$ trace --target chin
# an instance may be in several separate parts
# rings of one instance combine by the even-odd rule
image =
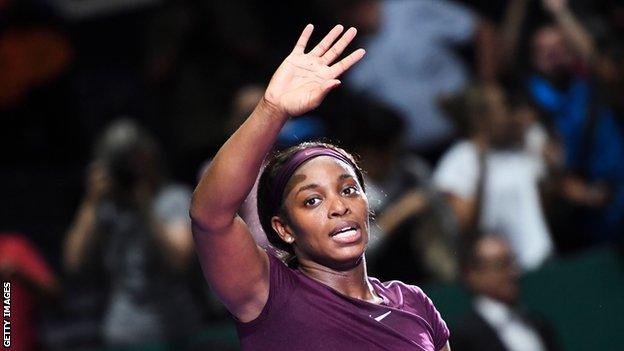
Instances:
[[[330,257],[328,258],[331,262],[331,268],[338,270],[349,270],[354,268],[362,264],[365,264],[364,247],[355,247],[351,248],[348,248],[348,250],[344,248]]]

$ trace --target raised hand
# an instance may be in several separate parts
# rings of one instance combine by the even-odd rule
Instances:
[[[344,29],[340,24],[336,26],[308,53],[303,52],[313,31],[313,26],[309,23],[303,31],[290,55],[285,59],[274,74],[265,92],[264,99],[271,105],[288,116],[295,116],[303,114],[317,107],[331,90],[341,83],[337,78],[365,55],[364,49],[358,49],[337,63],[332,64],[342,53],[355,36],[357,31],[354,27],[350,28],[336,41]]]
[[[97,202],[100,200],[110,191],[112,184],[109,173],[104,165],[101,161],[94,161],[89,167],[86,188],[87,188],[86,199],[88,201]]]

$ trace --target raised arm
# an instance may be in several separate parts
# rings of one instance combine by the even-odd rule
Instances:
[[[331,90],[341,83],[336,78],[363,57],[364,50],[358,49],[337,63],[333,63],[355,36],[356,30],[351,28],[337,41],[344,28],[339,25],[333,28],[320,43],[308,53],[303,52],[313,30],[313,25],[307,25],[300,36],[294,49],[279,67],[273,76],[262,99],[249,117],[221,148],[200,181],[194,192],[190,212],[193,225],[193,234],[204,275],[211,287],[233,315],[243,321],[250,321],[259,315],[268,298],[269,278],[268,258],[265,252],[255,244],[247,226],[236,214],[253,185],[266,155],[272,147],[281,128],[290,117],[303,114],[317,107]]]
[[[528,6],[529,0],[510,0],[507,6],[502,27],[501,47],[504,69],[508,69],[515,64],[518,45],[523,22],[524,22]]]
[[[65,270],[71,274],[79,272],[81,268],[86,264],[92,254],[98,239],[98,233],[96,233],[96,213],[97,207],[100,201],[109,191],[111,184],[107,171],[101,162],[95,162],[90,165],[87,180],[87,191],[85,196],[66,236],[63,248],[63,261]]]
[[[586,30],[573,13],[567,4],[567,0],[542,0],[543,4],[547,11],[551,13],[563,32],[570,45],[583,60],[591,65],[595,62],[597,54],[594,41],[590,34]]]

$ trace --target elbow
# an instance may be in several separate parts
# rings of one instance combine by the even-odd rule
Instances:
[[[189,215],[191,219],[194,228],[195,227],[206,228],[210,225],[209,221],[210,217],[208,214],[210,212],[208,207],[204,204],[200,197],[197,193],[197,190],[192,194],[191,203],[189,210]]]
[[[208,211],[203,208],[199,202],[194,194],[192,198],[191,205],[189,210],[189,214],[191,221],[193,230],[198,229],[203,232],[208,231],[211,226],[210,220],[210,216],[207,215]]]
[[[225,214],[217,209],[202,203],[194,193],[191,203],[189,214],[191,220],[193,231],[198,231],[204,233],[211,233],[223,231],[227,227],[232,224],[234,216]]]

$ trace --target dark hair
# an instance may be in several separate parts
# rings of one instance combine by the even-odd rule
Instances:
[[[481,263],[481,257],[479,256],[478,249],[483,242],[487,240],[499,240],[507,243],[507,240],[501,234],[486,232],[488,233],[482,233],[464,236],[460,241],[459,246],[459,264],[462,274],[466,274],[471,270],[478,268]]]
[[[100,137],[95,146],[94,153],[94,158],[103,162],[111,176],[118,193],[129,193],[139,181],[148,179],[158,185],[164,179],[165,172],[160,149],[156,140],[149,132],[135,121],[128,118],[120,118],[110,123]]]
[[[270,156],[259,180],[257,194],[257,207],[259,219],[262,227],[267,236],[268,240],[272,246],[293,255],[294,253],[292,246],[283,241],[271,225],[271,218],[277,214],[287,220],[287,216],[283,204],[283,195],[279,207],[276,214],[270,208],[269,203],[272,190],[275,185],[276,178],[282,166],[286,164],[294,155],[303,150],[314,147],[324,147],[339,152],[350,160],[355,167],[353,167],[358,180],[364,191],[364,183],[362,171],[355,159],[352,155],[341,148],[331,144],[322,142],[304,142],[297,145],[275,152]]]
[[[443,97],[439,99],[439,104],[441,108],[446,114],[456,125],[458,130],[464,133],[463,137],[469,137],[473,134],[478,131],[480,123],[484,123],[482,118],[488,114],[489,105],[488,94],[491,89],[500,89],[504,94],[504,90],[499,86],[494,84],[476,83],[466,87],[464,90],[456,94]]]

